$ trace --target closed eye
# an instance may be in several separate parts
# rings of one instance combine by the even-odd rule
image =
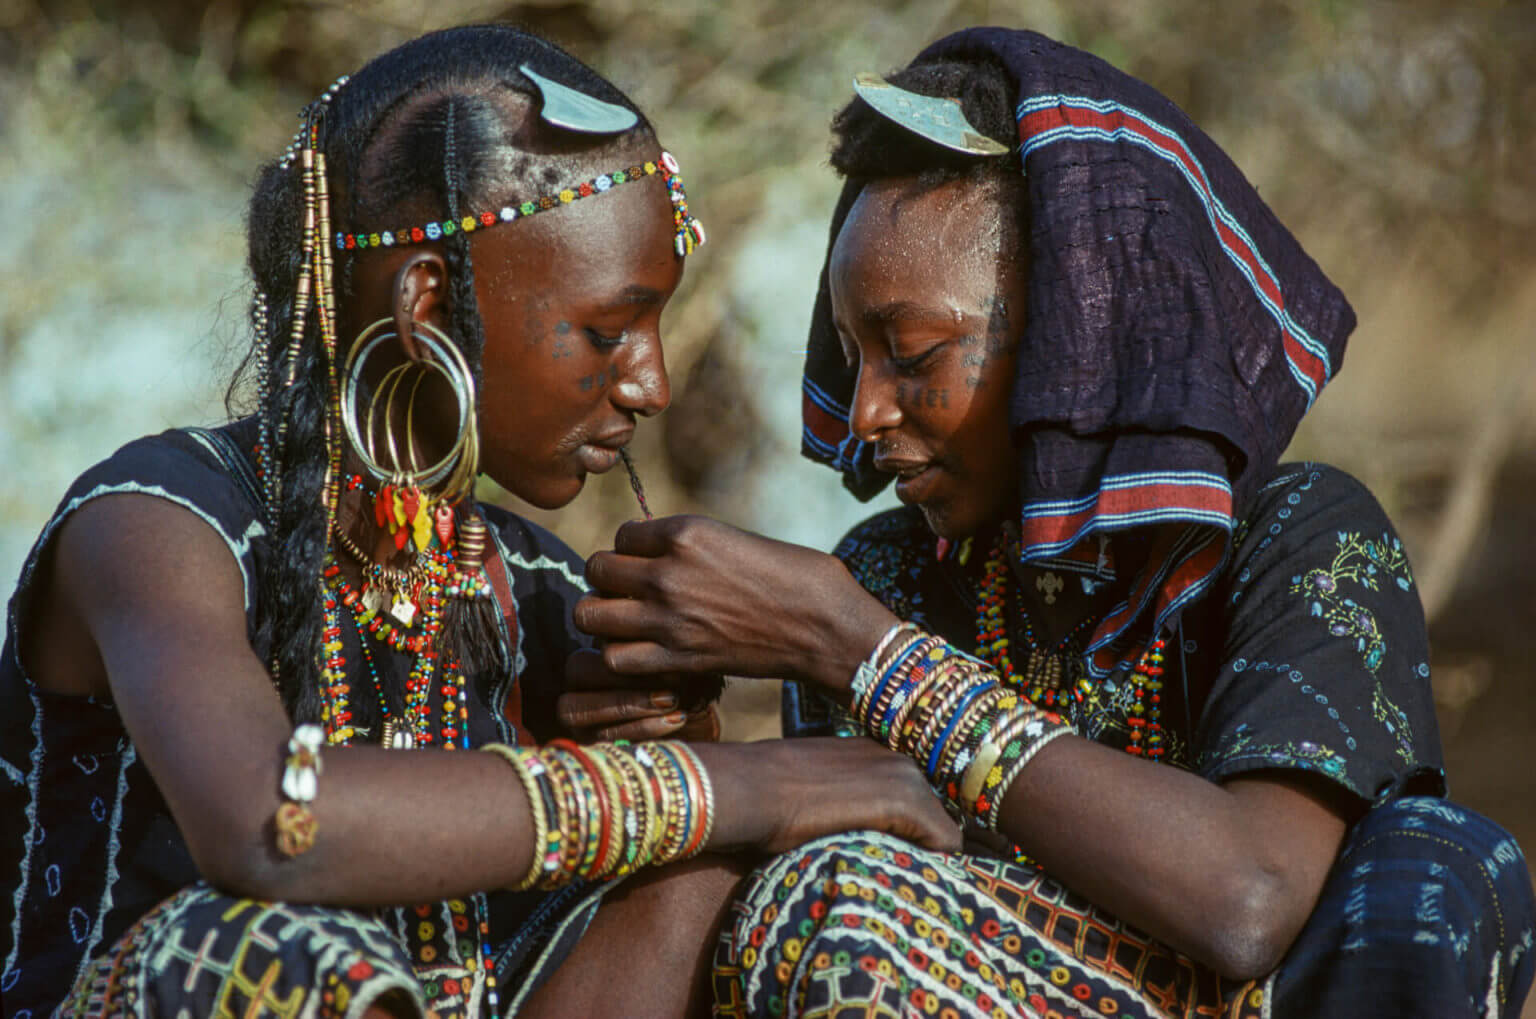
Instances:
[[[936,344],[917,354],[907,357],[892,357],[891,362],[898,374],[908,376],[918,374],[925,368],[944,344]]]
[[[627,337],[627,333],[622,331],[615,335],[609,335],[592,328],[585,328],[585,333],[593,346],[600,350],[606,350],[613,349],[621,345]]]

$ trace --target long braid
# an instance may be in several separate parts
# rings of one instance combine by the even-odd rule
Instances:
[[[458,660],[467,673],[476,673],[493,666],[507,667],[498,633],[495,605],[487,599],[451,600],[444,613],[443,656],[448,661]],[[448,241],[443,252],[451,284],[450,300],[451,334],[474,373],[476,393],[481,391],[484,332],[476,298],[473,264],[468,234],[459,230]],[[449,95],[444,116],[444,190],[449,220],[459,220],[462,201],[467,201],[463,167],[458,146],[458,114],[456,97]],[[471,492],[464,515],[478,515]],[[470,525],[483,527],[483,522]]]
[[[326,390],[325,362],[312,321],[307,325],[292,366],[285,364],[285,355],[298,308],[298,285],[305,268],[299,235],[302,231],[302,187],[297,175],[274,163],[263,171],[252,204],[251,219],[271,225],[268,231],[252,231],[250,258],[257,285],[266,296],[268,317],[265,398],[260,414],[270,422],[286,422],[286,428],[268,430],[272,444],[265,459],[280,475],[269,483],[280,493],[271,522],[257,631],[257,649],[272,663],[284,701],[297,721],[318,720],[321,702],[315,675],[321,645],[322,603],[318,579],[325,549],[325,513],[321,498],[326,462],[323,426]],[[295,380],[292,386],[285,384],[291,369]]]

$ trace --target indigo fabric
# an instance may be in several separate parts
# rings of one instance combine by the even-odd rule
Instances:
[[[1171,555],[1150,565],[1143,586],[1149,595],[1127,615],[1107,619],[1093,637],[1093,647],[1118,646],[1117,660],[1138,654],[1149,632],[1169,625],[1206,584],[1228,551],[1232,528],[1271,473],[1303,414],[1338,368],[1356,319],[1347,302],[1220,148],[1164,95],[1092,55],[1027,31],[975,27],[944,38],[921,52],[913,63],[981,56],[1001,62],[1015,81],[1018,149],[1006,159],[1017,159],[1027,193],[1030,281],[1010,411],[1020,466],[1020,520],[1024,562],[1049,557],[1091,535],[1153,526],[1177,533],[1164,541]],[[847,430],[855,379],[836,340],[825,268],[811,324],[804,377],[802,453],[842,471],[849,490],[866,499],[890,480],[873,469],[873,449]],[[834,214],[830,239],[834,242],[863,182],[850,179]]]

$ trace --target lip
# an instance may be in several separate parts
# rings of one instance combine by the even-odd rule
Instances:
[[[897,479],[895,490],[898,497],[906,505],[921,503],[929,496],[941,473],[941,468],[932,461],[926,461],[876,458],[875,464],[876,470],[895,475]]]
[[[627,445],[632,439],[636,430],[633,423],[622,428],[614,430],[602,435],[589,438],[585,444],[592,446],[615,451]]]
[[[610,470],[618,463],[620,456],[618,448],[586,443],[576,449],[575,457],[585,472],[591,474],[603,474]]]
[[[618,463],[620,456],[619,452],[632,438],[636,429],[631,425],[624,428],[591,438],[576,449],[576,458],[586,472],[593,474],[602,474],[610,470]]]

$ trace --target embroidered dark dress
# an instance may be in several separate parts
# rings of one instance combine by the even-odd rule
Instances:
[[[474,933],[464,901],[369,913],[233,901],[204,885],[162,797],[110,701],[48,693],[30,683],[17,651],[32,584],[57,529],[79,506],[107,494],[136,492],[173,502],[204,520],[226,543],[244,578],[247,619],[253,621],[263,534],[250,451],[256,435],[250,420],[215,430],[175,430],[130,443],[74,483],[28,557],[11,604],[0,675],[0,989],[7,1016],[39,1019],[59,1005],[78,978],[87,993],[116,978],[130,998],[147,1003],[158,987],[194,1015],[263,1005],[278,1014],[323,1007],[342,1015],[356,993],[392,988],[444,1015],[477,1013],[484,983],[473,969]],[[512,673],[473,676],[470,726],[473,743],[516,742],[519,724],[544,739],[554,732],[554,700],[565,657],[585,640],[569,624],[572,604],[585,591],[581,559],[549,532],[497,507],[484,510],[509,573],[516,631],[501,633]],[[489,912],[502,1000],[515,1005],[580,936],[602,890],[576,885],[556,893],[492,894]],[[380,669],[408,669],[405,658],[374,650]],[[358,634],[344,627],[347,662],[359,662]],[[136,923],[135,936],[107,952]]]
[[[828,837],[772,862],[751,883],[717,968],[717,991],[731,1014],[824,1015],[850,1008],[910,1009],[910,1014],[1315,1016],[1368,1014],[1382,999],[1381,979],[1390,972],[1412,1014],[1498,1014],[1502,1004],[1520,999],[1530,980],[1529,876],[1515,841],[1491,822],[1439,799],[1445,788],[1429,681],[1425,631],[1411,571],[1391,526],[1369,493],[1347,475],[1319,464],[1282,467],[1239,530],[1235,553],[1206,598],[1187,609],[1164,678],[1170,763],[1216,781],[1259,769],[1295,769],[1314,773],[1374,805],[1351,834],[1312,918],[1280,968],[1266,980],[1235,985],[1096,908],[1038,870],[972,844],[967,854],[941,857],[881,836]],[[880,513],[854,529],[835,551],[864,586],[897,614],[972,651],[981,574],[976,561],[936,560],[934,538],[916,509]],[[1081,734],[1119,750],[1127,744],[1129,691],[1123,667],[1066,712]],[[790,684],[783,701],[786,736],[857,735],[853,722],[820,696]]]

